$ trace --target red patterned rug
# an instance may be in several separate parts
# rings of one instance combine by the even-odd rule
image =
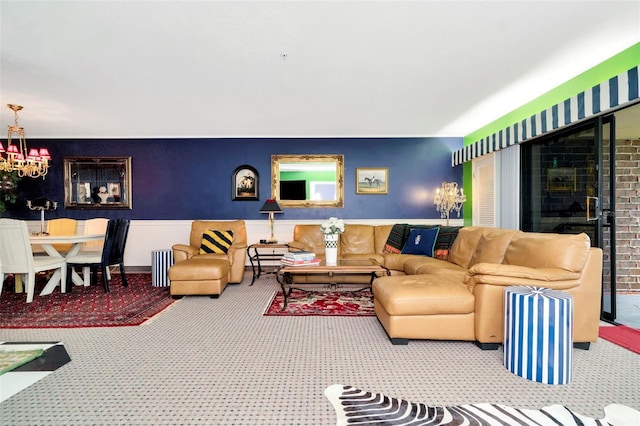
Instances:
[[[374,316],[373,295],[369,289],[354,291],[305,291],[294,289],[288,299],[286,308],[282,310],[284,300],[282,291],[276,291],[264,315],[268,316]]]
[[[621,325],[615,326],[601,326],[599,329],[599,337],[623,347],[633,352],[640,354],[640,330]]]
[[[50,295],[40,297],[39,293],[46,283],[44,279],[36,279],[36,295],[32,303],[26,303],[26,294],[16,294],[13,290],[13,285],[6,282],[0,296],[0,328],[64,328],[130,326],[139,325],[165,309],[175,301],[170,297],[168,287],[152,287],[151,282],[151,274],[132,273],[127,275],[128,287],[122,287],[120,274],[113,274],[110,283],[110,293],[105,293],[101,284],[88,287],[74,286],[71,293],[62,294],[58,288]]]

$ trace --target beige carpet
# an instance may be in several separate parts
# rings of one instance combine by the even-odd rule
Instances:
[[[75,329],[0,330],[0,340],[14,341],[35,340],[64,342],[72,361],[30,387],[0,404],[2,423],[8,425],[163,425],[336,425],[336,413],[323,393],[329,385],[341,383],[407,400],[433,405],[492,403],[522,408],[535,409],[561,403],[586,417],[604,418],[603,407],[616,402],[640,410],[640,356],[602,339],[588,351],[574,350],[573,381],[569,385],[554,386],[531,382],[507,372],[502,363],[502,351],[482,351],[470,342],[412,341],[406,346],[393,346],[375,317],[269,317],[262,314],[278,284],[270,277],[260,279],[250,288],[248,272],[243,285],[229,285],[219,299],[204,297],[187,297],[155,317],[154,321],[141,326]]]

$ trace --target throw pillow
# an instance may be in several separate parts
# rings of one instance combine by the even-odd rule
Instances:
[[[457,236],[459,231],[463,226],[441,226],[438,235],[435,246],[434,255],[437,259],[447,260],[448,258],[450,248]]]
[[[391,230],[387,240],[385,244],[384,251],[387,253],[400,253],[404,244],[406,240],[405,228],[407,228],[408,224],[394,224]]]
[[[430,229],[411,229],[409,236],[401,252],[403,254],[408,254],[425,255],[433,258],[435,243],[439,232],[439,228],[432,228]]]
[[[233,241],[233,233],[231,230],[223,231],[213,230],[209,229],[204,232],[200,247],[200,254],[216,253],[221,254],[226,254]]]

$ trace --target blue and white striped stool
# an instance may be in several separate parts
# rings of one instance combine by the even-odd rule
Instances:
[[[170,286],[170,281],[168,277],[168,271],[174,262],[172,250],[156,250],[152,252],[152,286],[157,287],[166,287]]]
[[[505,289],[505,321],[503,346],[504,350],[504,364],[507,369],[515,374],[532,381],[549,384],[567,384],[571,382],[572,366],[573,319],[573,297],[565,292],[543,288],[520,286],[510,286]]]

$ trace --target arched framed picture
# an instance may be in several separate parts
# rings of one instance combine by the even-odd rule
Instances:
[[[251,200],[259,200],[259,194],[258,190],[259,186],[259,175],[257,171],[254,167],[247,165],[242,165],[235,169],[232,175],[232,201]]]

